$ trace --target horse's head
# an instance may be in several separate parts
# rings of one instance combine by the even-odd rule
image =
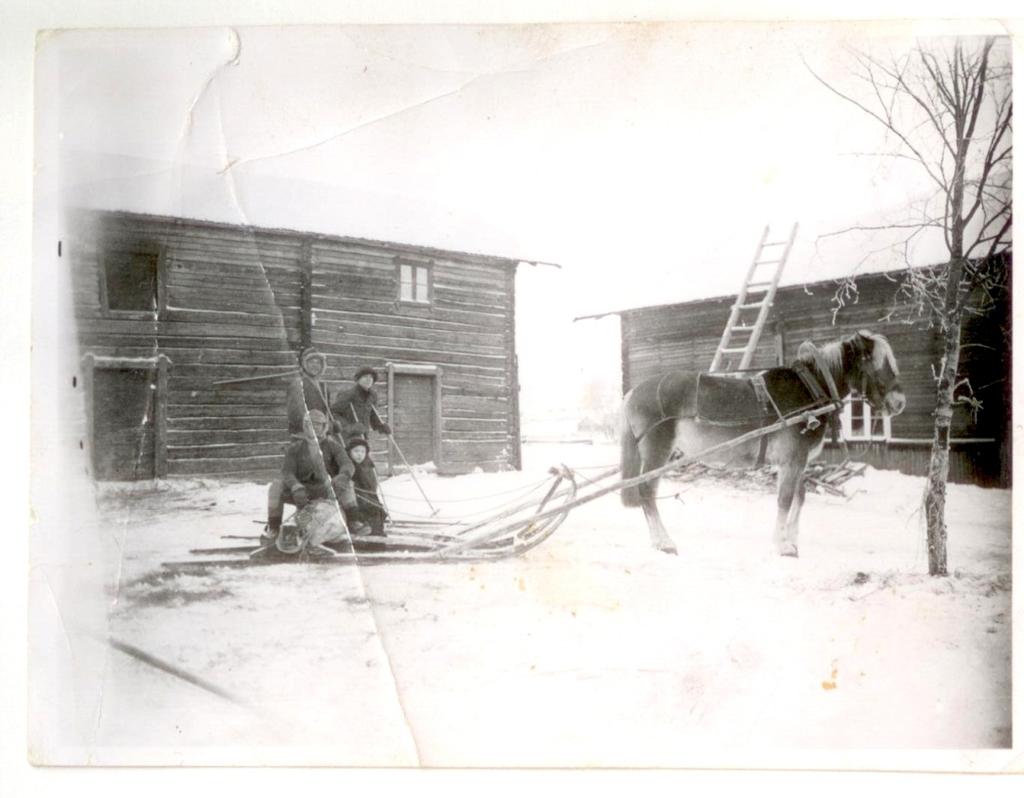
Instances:
[[[851,383],[855,388],[859,384],[861,394],[874,410],[880,410],[891,416],[899,415],[906,407],[906,399],[900,383],[898,365],[888,340],[882,335],[865,330],[861,330],[852,337],[852,345],[857,356],[852,375]]]

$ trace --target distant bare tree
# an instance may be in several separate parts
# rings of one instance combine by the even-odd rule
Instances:
[[[923,201],[908,209],[908,219],[875,227],[859,226],[851,229],[906,230],[902,243],[909,263],[909,248],[917,237],[930,230],[942,232],[949,258],[941,268],[909,269],[898,290],[899,305],[908,316],[927,319],[939,327],[944,345],[936,376],[937,388],[934,430],[924,502],[930,575],[947,574],[946,483],[948,474],[950,429],[956,402],[971,402],[970,386],[957,379],[961,348],[961,328],[971,308],[968,297],[992,297],[1006,279],[1001,258],[993,257],[1011,247],[1012,90],[1008,39],[945,40],[920,43],[905,55],[883,59],[856,51],[854,74],[867,88],[860,98],[827,82],[807,67],[824,86],[877,121],[892,138],[892,150],[877,155],[909,160],[922,170],[933,190]]]

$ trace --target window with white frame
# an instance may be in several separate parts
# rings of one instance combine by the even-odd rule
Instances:
[[[880,441],[889,439],[891,435],[891,418],[879,411],[874,411],[866,400],[857,393],[853,393],[845,402],[841,415],[841,425],[844,438],[849,441]]]
[[[422,264],[400,263],[398,267],[399,273],[399,301],[423,304],[429,304],[431,300],[430,295],[430,266]]]

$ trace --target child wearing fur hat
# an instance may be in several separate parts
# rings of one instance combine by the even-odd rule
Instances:
[[[377,380],[377,372],[371,367],[367,366],[359,369],[355,374],[353,387],[337,395],[331,404],[337,430],[344,442],[354,436],[364,436],[370,428],[384,435],[391,435],[392,429],[382,418],[378,410],[378,397],[372,386]]]
[[[307,347],[300,353],[299,360],[300,372],[290,380],[287,391],[287,405],[290,436],[303,435],[303,420],[307,411],[316,410],[331,418],[325,391],[320,379],[326,368],[326,360],[323,354],[312,347]]]
[[[369,453],[369,446],[366,440],[360,437],[352,437],[347,441],[346,450],[354,469],[352,479],[357,505],[354,512],[346,512],[346,517],[350,526],[355,526],[359,521],[369,526],[371,534],[383,536],[386,515],[378,493],[378,484],[375,467]]]

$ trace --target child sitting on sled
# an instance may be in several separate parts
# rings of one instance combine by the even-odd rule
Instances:
[[[349,439],[345,449],[354,468],[352,479],[357,505],[354,512],[346,511],[346,517],[354,532],[356,525],[362,523],[367,524],[371,534],[381,536],[385,534],[384,525],[386,514],[378,492],[378,482],[374,464],[369,454],[369,447],[365,438],[356,436]]]
[[[339,506],[346,517],[358,508],[354,482],[355,467],[339,443],[328,435],[329,423],[326,415],[318,410],[311,410],[306,417],[308,428],[305,435],[294,436],[286,451],[280,477],[271,483],[268,493],[268,525],[261,542],[263,548],[275,547],[282,551],[292,547],[283,545],[280,539],[285,502],[293,504],[300,512],[313,502],[328,500],[335,508]],[[333,556],[332,552],[319,544],[332,540],[301,540],[308,555]],[[357,534],[368,530],[360,529],[358,522],[349,522],[350,532]],[[343,536],[344,528],[340,526],[339,536]]]

